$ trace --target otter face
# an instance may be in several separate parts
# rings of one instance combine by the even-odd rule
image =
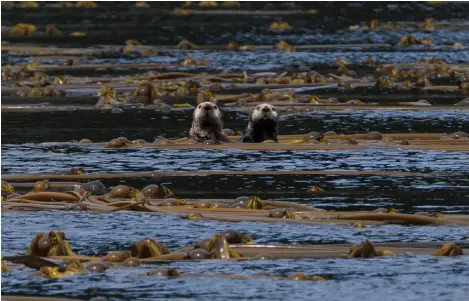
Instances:
[[[264,120],[268,120],[277,121],[278,119],[278,114],[276,111],[275,107],[269,104],[265,103],[258,105],[251,114],[251,119],[254,121]]]
[[[194,118],[198,119],[199,118],[205,116],[211,116],[216,118],[220,118],[221,117],[221,113],[216,104],[209,102],[201,102],[197,107],[194,112]]]
[[[277,136],[279,121],[279,116],[276,110],[272,105],[265,103],[259,105],[252,111],[250,115],[248,124],[245,135],[241,139],[241,143],[247,143],[251,142],[258,143],[268,140],[272,140],[278,142]]]
[[[194,121],[198,122],[199,123],[201,127],[208,127],[213,126],[212,122],[213,123],[221,120],[221,113],[217,105],[213,103],[209,102],[201,102],[197,107],[194,112]]]

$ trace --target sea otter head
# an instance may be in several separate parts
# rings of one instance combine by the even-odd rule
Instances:
[[[217,105],[213,103],[209,102],[201,102],[197,107],[194,112],[193,119],[193,124],[197,126],[202,129],[209,129],[209,128],[213,129],[222,128],[221,115],[222,115]]]
[[[258,105],[252,112],[250,118],[252,122],[256,124],[261,123],[270,123],[274,125],[278,125],[278,114],[276,110],[272,105],[265,103]]]

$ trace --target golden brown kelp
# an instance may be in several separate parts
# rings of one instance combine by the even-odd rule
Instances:
[[[136,267],[141,265],[142,263],[140,259],[135,257],[130,257],[128,258],[122,262],[122,266],[131,267]]]
[[[141,211],[140,209],[143,209],[142,205],[144,204],[144,200],[135,199],[127,202],[121,202],[117,205],[116,203],[111,203],[106,206],[107,208],[101,208],[106,210],[104,211],[114,212],[126,210],[130,210]],[[110,207],[115,207],[113,208],[109,208]]]
[[[393,222],[393,221],[404,224],[421,225],[444,225],[453,224],[457,225],[468,226],[469,222],[458,220],[450,220],[443,218],[438,218],[423,216],[406,214],[386,213],[365,213],[363,214],[354,214],[338,215],[336,219],[355,220],[365,220],[382,221]]]
[[[139,191],[135,188],[124,185],[118,185],[113,188],[108,194],[104,195],[104,198],[137,198],[141,196],[142,195],[140,191]]]
[[[32,192],[14,198],[12,201],[15,200],[20,199],[18,200],[24,199],[36,201],[64,202],[69,202],[74,203],[80,200],[78,196],[69,193],[51,192]]]
[[[50,184],[48,180],[41,180],[43,181],[38,181],[34,184],[33,188],[33,192],[38,192],[47,191],[51,190],[51,188]]]
[[[71,206],[66,204],[60,203],[55,203],[57,204],[51,203],[47,204],[43,202],[34,201],[22,199],[20,201],[10,200],[4,201],[2,204],[2,208],[8,209],[23,210],[31,211],[50,210],[68,210],[72,207]]]
[[[392,256],[397,255],[392,251],[388,250],[384,250],[376,251],[372,243],[367,240],[366,241],[355,245],[351,247],[348,254],[348,258],[370,258],[378,256]]]
[[[118,148],[128,146],[132,145],[131,144],[130,142],[124,141],[120,139],[111,139],[107,144],[102,146],[104,148]]]
[[[72,255],[68,256],[50,256],[53,258],[72,261],[76,260],[83,261],[100,262],[123,263],[123,267],[133,263],[124,263],[132,257],[138,266],[139,260],[134,255],[146,258],[139,261],[154,263],[193,259],[199,260],[212,258],[221,259],[244,260],[250,258],[255,260],[264,259],[289,258],[369,258],[379,256],[392,256],[400,253],[431,254],[438,256],[454,256],[463,255],[463,250],[454,243],[448,243],[435,253],[432,249],[442,244],[437,242],[407,243],[377,243],[375,247],[371,242],[367,241],[355,245],[345,244],[292,245],[266,245],[253,243],[251,238],[237,231],[229,230],[221,234],[217,234],[208,239],[200,241],[194,245],[181,248],[172,253],[153,249],[144,250],[146,246],[136,246],[130,251],[112,251],[102,258]],[[15,263],[21,263],[33,268],[55,267],[60,265],[46,259],[28,255],[24,256],[5,257],[5,260]],[[385,249],[377,250],[376,247]]]
[[[231,247],[243,255],[253,259],[260,259],[263,257],[274,259],[279,258],[334,258],[366,258],[378,256],[390,256],[394,255],[398,252],[406,253],[429,254],[429,250],[409,247],[398,245],[395,247],[390,243],[378,246],[388,248],[384,250],[377,250],[370,242],[366,242],[354,245],[346,244],[340,244],[296,245],[273,245],[251,244],[232,244]]]
[[[210,259],[210,254],[207,250],[199,248],[194,248],[196,249],[190,250],[187,254],[187,256],[191,259],[199,260],[204,259]]]
[[[248,234],[239,232],[234,230],[226,230],[220,235],[225,238],[229,244],[236,244],[240,243],[253,244],[254,242],[252,238]]]
[[[355,245],[350,249],[348,256],[350,258],[371,258],[377,256],[377,252],[375,251],[374,247],[369,241],[365,241],[365,242]]]
[[[63,272],[59,271],[59,267],[44,267],[40,269],[41,275],[42,276],[48,278],[52,278],[54,279],[61,278],[72,275],[77,275],[86,273],[86,270],[84,266],[78,261],[72,261],[68,263],[67,264],[65,269]]]
[[[2,256],[1,263],[1,271],[2,273],[7,272],[11,271],[10,270],[8,266],[4,263],[3,258]]]
[[[60,170],[55,174],[62,175],[84,175],[85,173],[83,169],[81,168],[75,167],[71,167],[73,168]]]
[[[278,209],[274,209],[269,212],[269,217],[274,218],[295,219],[301,219],[301,217],[295,214],[295,212],[288,210],[280,208]]]
[[[264,200],[264,205],[269,206],[285,208],[289,208],[297,210],[306,211],[317,211],[317,209],[305,205],[292,202],[278,201],[268,200]]]
[[[169,262],[174,261],[185,260],[189,259],[188,257],[188,253],[186,252],[173,252],[169,254],[166,254],[154,257],[150,257],[142,259],[140,260],[143,262],[155,263],[162,262]]]
[[[259,198],[260,197],[254,196],[252,197],[246,201],[245,201],[247,208],[254,209],[263,209],[264,205],[264,201]]]
[[[208,252],[210,252],[211,258],[222,259],[238,258],[242,257],[229,247],[230,246],[227,241],[226,237],[222,235],[217,234],[211,237],[207,245]]]
[[[464,255],[462,250],[460,247],[453,243],[449,243],[447,244],[446,244],[440,249],[434,253],[432,254],[435,256],[457,256]]]
[[[294,212],[290,212],[289,216],[292,216],[289,218],[283,218],[286,212],[281,209],[283,215],[278,218],[274,218],[263,215],[244,214],[242,215],[232,212],[232,214],[226,214],[218,213],[214,214],[210,213],[203,213],[205,214],[197,219],[212,220],[226,222],[250,222],[273,223],[284,223],[297,224],[316,225],[320,224],[325,225],[351,225],[356,221],[350,220],[338,220],[333,217],[327,216],[323,218],[317,218],[311,219],[306,216],[303,217],[303,214],[295,214]],[[376,225],[380,225],[385,224],[385,222],[377,221],[361,221],[365,224]],[[237,211],[244,210],[242,209],[232,209]]]
[[[191,213],[186,217],[182,217],[187,219],[190,220],[200,220],[204,219],[203,215],[199,213]]]
[[[149,185],[148,185],[142,189],[141,193],[146,197],[149,198],[157,198],[161,199],[165,198],[174,197],[174,193],[168,188],[162,184],[159,185],[153,184]]]
[[[102,258],[102,261],[111,262],[115,262],[119,263],[122,262],[131,257],[131,255],[129,251],[113,251],[115,252],[110,252]]]
[[[4,198],[11,194],[15,193],[16,192],[14,188],[10,184],[3,180],[1,182],[1,194],[2,198]]]
[[[11,29],[11,34],[17,36],[23,36],[34,35],[34,34],[36,31],[36,26],[32,24],[29,24],[19,23]]]
[[[160,96],[160,94],[157,90],[155,86],[148,82],[144,82],[139,85],[135,90],[133,94],[134,97],[139,97],[140,101],[141,99],[143,103],[149,104],[152,103],[153,98],[156,97]]]
[[[154,240],[150,238],[146,238],[138,241],[132,246],[131,253],[131,257],[143,258],[154,257],[171,253],[171,252],[166,245],[160,244]]]
[[[18,264],[22,264],[30,268],[38,270],[43,267],[55,267],[59,266],[59,264],[50,260],[46,259],[45,258],[33,255],[25,255],[23,256],[6,256],[5,259],[6,260],[13,263]]]
[[[76,255],[71,249],[69,244],[66,240],[64,232],[56,232],[52,231],[47,234],[39,233],[34,237],[24,255],[49,256],[72,256]]]

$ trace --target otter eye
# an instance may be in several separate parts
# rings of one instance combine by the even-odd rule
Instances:
[[[200,110],[201,106],[201,105],[199,105],[198,107]]]
[[[216,105],[215,104],[214,109],[218,109]]]
[[[258,110],[260,110],[260,107],[255,108]]]

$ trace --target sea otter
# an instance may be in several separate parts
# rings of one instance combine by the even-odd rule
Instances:
[[[248,124],[245,135],[241,139],[241,143],[260,143],[266,140],[272,140],[278,142],[277,136],[278,128],[278,114],[273,106],[269,104],[265,103],[259,105],[254,109],[250,115]]]
[[[228,137],[222,132],[223,126],[221,119],[222,114],[216,104],[209,102],[201,102],[197,107],[194,112],[192,126],[189,133],[189,141],[193,143],[202,143],[210,141],[216,142],[219,141],[225,142],[229,142]]]

